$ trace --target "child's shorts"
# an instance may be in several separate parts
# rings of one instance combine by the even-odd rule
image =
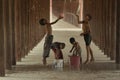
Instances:
[[[53,39],[53,35],[47,35],[45,39],[44,48],[43,52],[43,56],[44,58],[49,57],[50,49]]]
[[[86,33],[88,34],[84,34],[84,38],[86,46],[89,46],[91,42],[92,38],[90,34]]]

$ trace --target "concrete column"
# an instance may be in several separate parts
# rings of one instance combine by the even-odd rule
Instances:
[[[103,11],[102,9],[103,15],[102,14],[103,20],[103,24],[102,22],[103,26],[103,30],[102,28],[103,33],[102,37],[103,35],[103,51],[105,52],[105,36],[106,38],[105,33],[106,28],[105,30],[106,23],[106,19],[105,21],[106,17],[105,18],[106,14],[106,10],[105,5],[106,7],[106,2],[107,1],[103,0]],[[104,53],[104,54],[105,54],[106,53]]]
[[[7,69],[11,70],[12,68],[12,30],[11,26],[12,28],[11,24],[11,20],[10,22],[11,18],[11,13],[10,9],[11,7],[8,0],[4,0],[3,3],[4,8],[3,9],[3,15],[4,21],[3,19],[4,25],[3,23],[4,27],[4,39],[5,43],[4,41],[5,48],[4,46],[4,51],[6,55],[6,69]]]
[[[117,26],[116,31],[116,63],[120,64],[120,7],[119,3],[120,5],[120,0],[117,0],[117,18],[116,16],[117,21],[117,25],[115,26]]]
[[[29,44],[28,46],[29,42],[29,34],[28,36],[29,30],[29,0],[25,0],[25,14],[26,12],[25,17],[25,33],[26,31],[25,38],[26,38],[25,43],[25,55],[27,55],[29,51]]]
[[[105,31],[105,49],[104,54],[107,55],[108,55],[108,32],[107,34],[108,30],[108,0],[105,0],[105,29],[104,27]]]
[[[16,50],[15,45],[15,0],[11,0],[10,2],[11,4],[11,14],[12,18],[11,16],[12,20],[11,18],[12,24],[12,65],[16,65],[16,57],[15,48]]]
[[[12,64],[14,65],[15,64],[15,55],[14,55],[15,54],[14,45],[15,45],[14,34],[13,34],[14,33],[14,0],[8,0],[8,2],[9,4],[8,5],[9,5],[9,26],[10,28],[9,28],[9,31],[10,32],[8,36],[11,38],[9,39],[10,51],[11,51],[11,54],[10,55],[8,55],[11,58],[9,59],[10,65],[11,67],[10,68],[12,68]],[[11,56],[11,57],[10,56]]]
[[[101,5],[100,3],[101,7],[101,35],[100,33],[101,41],[100,39],[101,43],[100,41],[101,46],[100,47],[103,52],[104,48],[104,34],[103,29],[104,31],[104,27],[103,22],[104,24],[104,19],[102,18],[104,18],[103,14],[104,16],[104,11],[103,13],[104,7],[103,0],[101,0]]]
[[[25,57],[25,50],[26,42],[25,44],[26,40],[26,35],[25,37],[26,33],[25,28],[27,27],[26,24],[26,10],[25,12],[26,8],[25,5],[26,7],[26,0],[21,0],[20,9],[21,7],[20,15],[21,13],[21,27],[20,25],[21,29],[20,33],[21,35],[21,57]]]
[[[111,21],[110,27],[111,25],[111,32],[110,30],[111,34],[110,32],[111,38],[110,41],[111,39],[110,51],[111,49],[110,56],[111,60],[115,60],[115,57],[116,53],[115,55],[116,51],[116,9],[115,5],[116,7],[116,2],[113,0],[111,0],[111,3],[110,8],[111,6],[110,11],[111,16],[110,23]]]
[[[28,36],[29,24],[28,26],[29,22],[28,24],[29,20],[28,9],[29,0],[26,0],[25,5],[25,12],[26,14],[25,17],[26,15],[25,20],[25,27],[26,25],[25,30],[26,34],[25,35],[26,38],[25,43],[25,55],[29,54],[28,53],[28,47],[29,49],[28,45],[29,39],[28,40]]]
[[[5,60],[4,47],[4,33],[3,20],[3,1],[5,0],[0,0],[0,76],[5,76]]]
[[[21,60],[21,51],[20,53],[21,49],[21,17],[20,10],[21,12],[20,3],[21,5],[20,0],[15,0],[15,48],[16,60],[19,61]]]

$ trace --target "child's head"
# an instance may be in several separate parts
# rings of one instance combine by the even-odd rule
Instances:
[[[85,19],[86,17],[86,20],[90,21],[92,19],[91,15],[87,14],[86,13]]]
[[[64,49],[65,47],[65,43],[61,43],[60,45],[60,49]]]
[[[57,42],[55,42],[51,44],[51,49],[57,48],[58,49],[64,49],[65,47],[65,43]]]
[[[75,41],[75,38],[73,37],[72,36],[69,40],[72,45]]]
[[[39,23],[42,25],[46,25],[47,24],[47,20],[43,18],[39,20]]]

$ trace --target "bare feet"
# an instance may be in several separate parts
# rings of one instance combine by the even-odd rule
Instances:
[[[94,58],[92,58],[91,57],[90,62],[94,62]]]
[[[46,65],[46,59],[41,60],[43,61],[43,65]]]

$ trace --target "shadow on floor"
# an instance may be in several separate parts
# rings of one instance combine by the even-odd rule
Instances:
[[[82,66],[83,68],[83,70],[87,70],[98,71],[110,71],[108,70],[112,71],[110,70],[116,70],[120,69],[120,65],[118,65],[113,62],[93,62],[95,63],[90,63]]]
[[[83,63],[82,67],[82,71],[107,71],[116,70],[120,70],[120,65],[118,65],[113,62],[92,62],[94,63],[89,63],[84,65]],[[14,72],[21,71],[53,71],[54,69],[53,70],[52,65],[43,66],[42,64],[40,65],[21,65],[13,66],[13,70]],[[70,71],[71,70],[69,64],[67,63],[65,63],[63,71]]]

